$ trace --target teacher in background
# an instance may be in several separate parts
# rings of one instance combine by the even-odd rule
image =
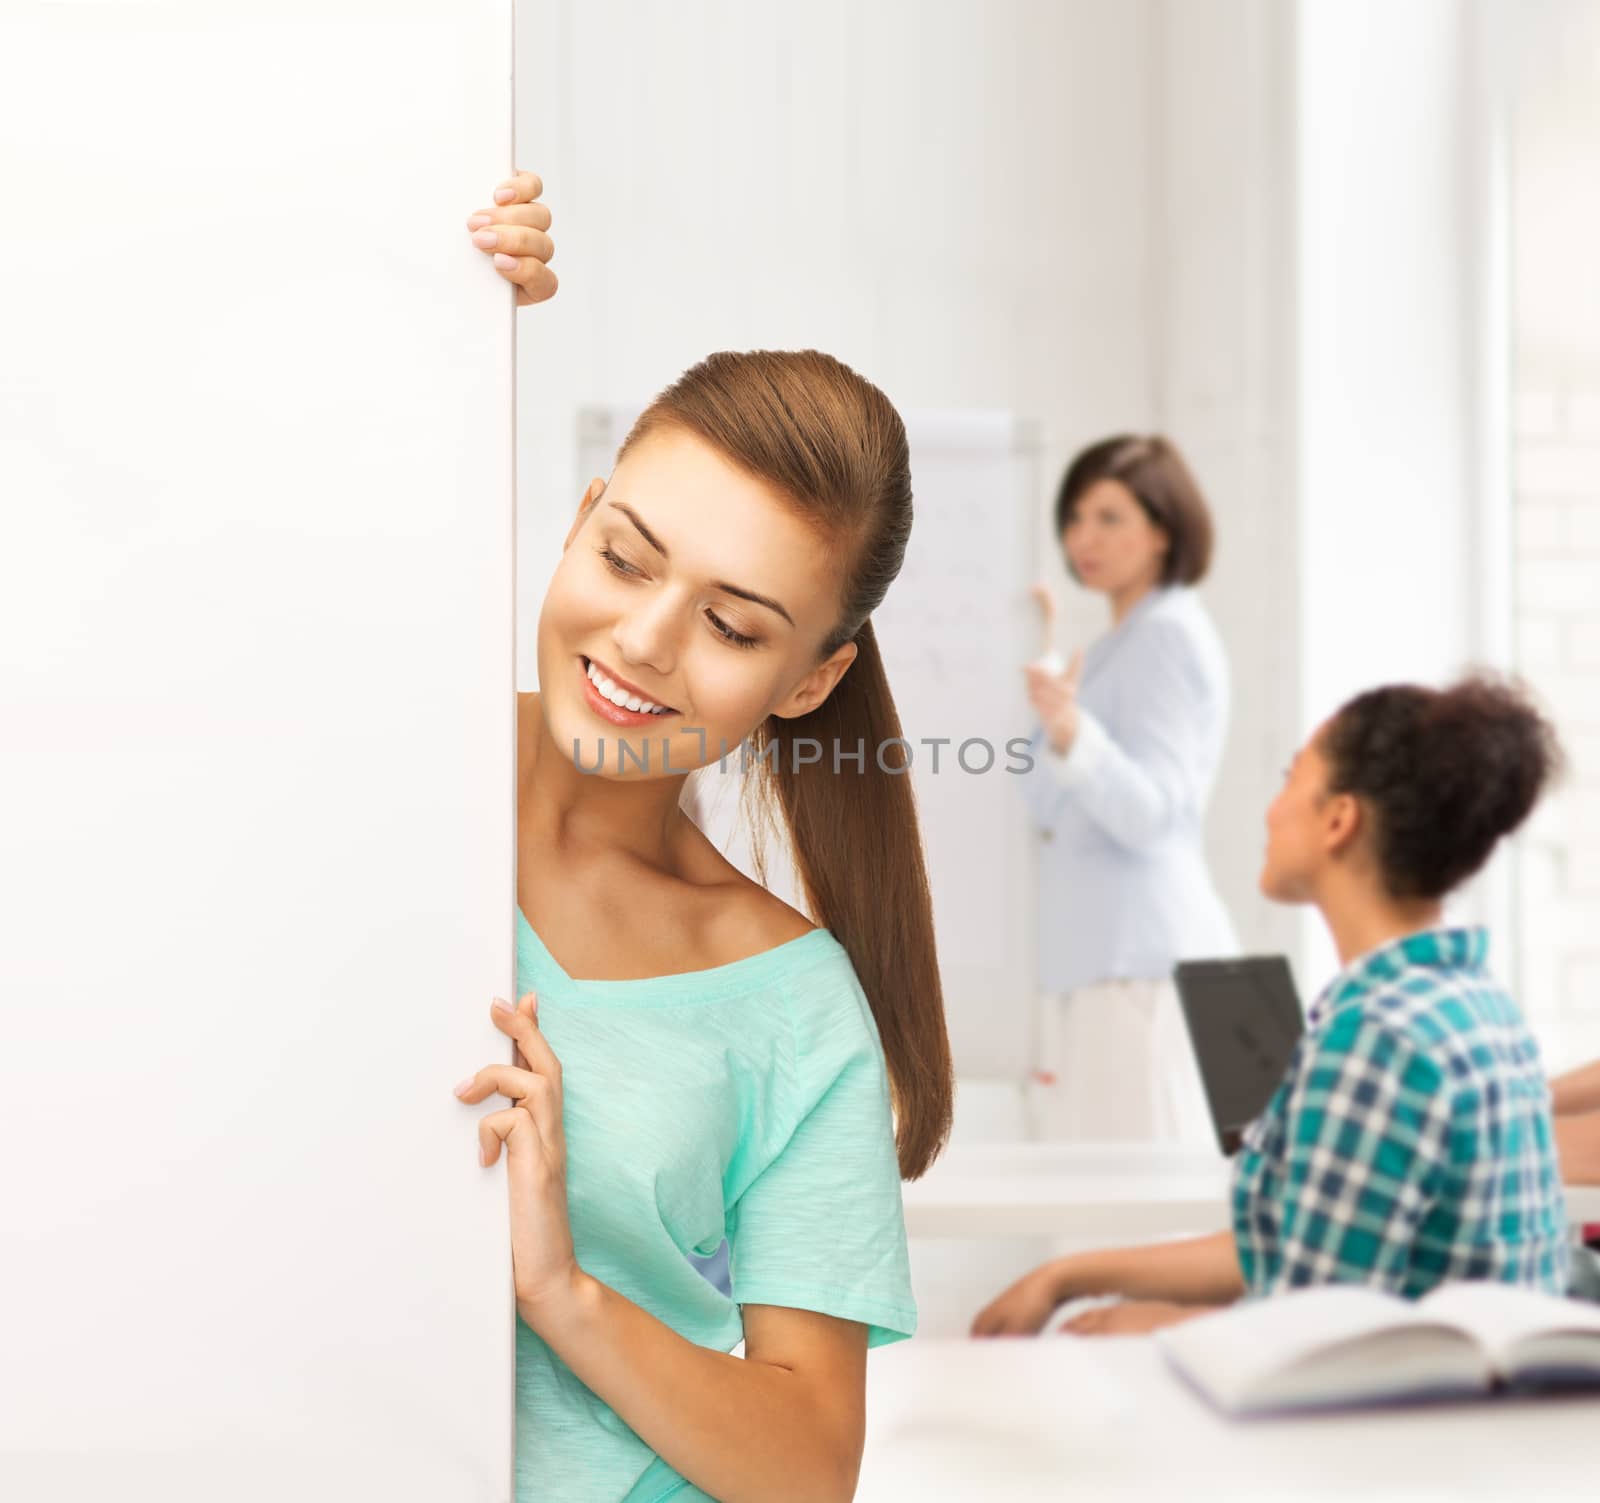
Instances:
[[[1207,574],[1214,528],[1207,504],[1178,450],[1164,437],[1117,436],[1092,445],[1071,462],[1059,487],[1054,518],[1068,571],[1079,584],[1106,597],[1112,628],[1064,667],[1049,638],[1054,608],[1046,591],[1047,657],[1023,669],[1039,724],[1031,739],[1032,767],[1018,779],[1040,837],[1038,1026],[1030,1105],[1035,1136],[1049,1139],[1168,1142],[1203,1148],[1214,1141],[1198,1072],[1171,977],[1177,960],[1235,954],[1236,935],[1204,862],[1203,819],[1223,749],[1229,710],[1229,670],[1220,638],[1193,588]]]

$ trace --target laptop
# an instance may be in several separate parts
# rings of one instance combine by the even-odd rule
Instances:
[[[1286,956],[1277,955],[1180,962],[1173,973],[1219,1143],[1225,1156],[1237,1152],[1245,1129],[1260,1115],[1281,1083],[1305,1022]]]

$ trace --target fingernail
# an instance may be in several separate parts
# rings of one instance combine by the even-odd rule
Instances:
[[[472,237],[473,243],[480,248],[492,248],[498,244],[498,236],[495,231],[487,229],[480,229]]]
[[[493,1006],[496,1011],[507,1013],[511,1013],[515,1010],[503,999],[497,997],[493,999]]]
[[[494,196],[496,202],[501,203],[510,202],[515,196],[515,191],[507,187],[503,187],[496,190]]]
[[[516,265],[516,258],[506,254],[497,252],[494,256],[494,263],[499,269],[508,271],[514,269]]]
[[[476,230],[492,222],[492,216],[485,213],[477,213],[467,219],[467,228]]]
[[[474,1082],[473,1077],[467,1077],[458,1083],[453,1089],[454,1094],[458,1097],[464,1096],[471,1088]]]

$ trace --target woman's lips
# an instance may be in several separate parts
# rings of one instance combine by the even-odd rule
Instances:
[[[624,706],[619,706],[602,696],[588,674],[589,660],[581,655],[577,660],[583,694],[591,709],[612,724],[621,726],[632,727],[657,724],[675,715],[676,711],[666,707],[661,715],[645,711],[633,711]]]

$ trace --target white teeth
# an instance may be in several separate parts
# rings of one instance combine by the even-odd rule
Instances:
[[[652,702],[631,694],[616,685],[590,661],[585,672],[600,694],[616,705],[637,713],[649,713],[659,715],[666,713],[665,707],[656,705]]]

